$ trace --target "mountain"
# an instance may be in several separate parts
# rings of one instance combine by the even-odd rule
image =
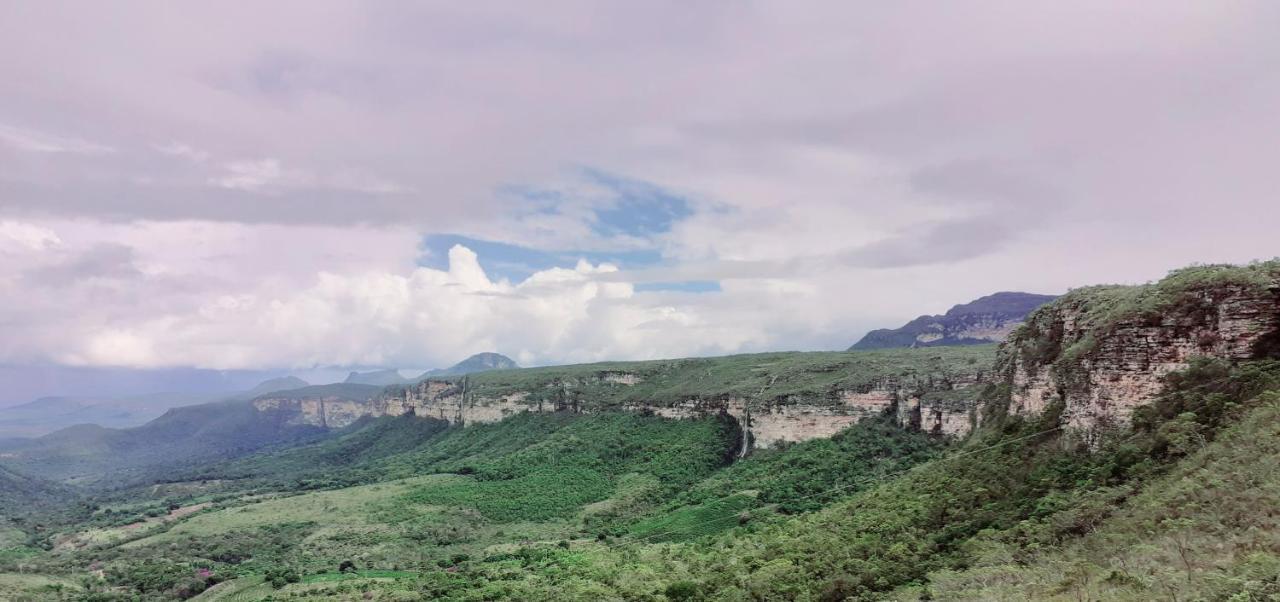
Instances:
[[[504,355],[492,352],[482,352],[469,357],[451,367],[444,369],[434,369],[423,373],[417,380],[433,377],[463,375],[487,371],[513,369],[520,368],[515,361]]]
[[[169,409],[225,399],[249,400],[268,393],[308,386],[307,382],[295,377],[283,377],[266,380],[250,390],[234,394],[205,394],[174,392],[164,392],[105,399],[69,396],[61,397],[43,397],[24,404],[0,409],[0,439],[18,437],[38,437],[73,425],[90,424],[114,428],[127,428],[141,425],[162,415]]]
[[[353,371],[349,373],[343,383],[385,386],[410,384],[427,378],[449,376],[457,376],[485,371],[518,368],[516,362],[501,354],[488,352],[473,355],[448,368],[427,370],[415,379],[405,378],[395,369],[387,369],[361,373]]]
[[[185,393],[155,393],[112,399],[102,399],[83,397],[43,397],[27,403],[0,409],[0,438],[40,436],[75,424],[91,423],[114,427],[136,426],[159,416],[169,408],[205,402],[215,398],[208,395]]]
[[[7,539],[24,572],[0,571],[0,598],[53,599],[61,593],[29,578],[75,579],[97,564],[105,577],[85,582],[86,597],[150,600],[195,599],[349,599],[355,590],[372,599],[551,600],[1272,600],[1280,590],[1280,423],[1280,266],[1280,261],[1244,266],[1200,266],[1178,271],[1154,285],[1079,288],[1033,312],[1004,344],[843,352],[785,353],[544,367],[428,379],[411,386],[327,385],[273,393],[245,405],[183,408],[124,436],[173,457],[192,444],[200,457],[152,467],[149,477],[99,464],[97,476],[110,489],[87,492],[80,502],[14,522]],[[132,453],[113,429],[85,426],[58,433],[89,459]],[[302,417],[333,427],[334,411],[362,406],[381,410],[309,439],[279,437]],[[12,463],[25,449],[0,450],[0,463]],[[246,439],[253,429],[273,426],[272,438]]]
[[[36,474],[51,480],[89,485],[115,485],[167,473],[176,467],[242,456],[270,446],[294,444],[324,437],[328,430],[308,425],[291,424],[278,413],[258,410],[249,400],[232,399],[170,409],[161,416],[141,426],[119,429],[90,424],[71,426],[34,439],[6,441],[0,446],[0,462],[29,474]],[[342,387],[357,387],[375,393],[381,388],[363,385],[328,385]]]
[[[364,385],[385,386],[408,383],[412,381],[401,376],[398,370],[392,369],[381,370],[362,373],[352,371],[349,374],[343,383]]]
[[[52,512],[77,498],[77,492],[71,487],[16,472],[0,465],[0,551],[19,542],[14,540],[14,535],[19,535],[10,524],[10,520],[18,520],[25,515],[36,515],[43,512]]]
[[[870,332],[849,349],[853,350],[877,349],[897,347],[925,347],[981,344],[1002,341],[1035,309],[1054,300],[1057,296],[1015,292],[999,292],[968,303],[954,306],[943,315],[921,316],[896,329],[879,329]]]
[[[270,393],[306,387],[310,385],[307,381],[293,376],[275,378],[264,381],[251,389],[234,397],[255,398]]]

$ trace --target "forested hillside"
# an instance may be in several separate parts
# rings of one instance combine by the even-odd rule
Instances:
[[[726,412],[672,418],[650,411],[522,411],[498,421],[463,425],[415,414],[363,418],[311,440],[171,464],[165,478],[83,493],[38,516],[9,523],[0,569],[0,591],[30,598],[257,600],[288,598],[492,600],[1264,600],[1280,597],[1280,534],[1274,509],[1280,506],[1280,357],[1274,342],[1280,320],[1280,265],[1211,266],[1179,271],[1157,285],[1079,290],[1036,312],[1000,351],[970,401],[979,405],[977,429],[961,440],[905,425],[895,403],[829,437],[746,449],[742,421]],[[743,381],[834,390],[879,365],[900,382],[909,354],[936,354],[935,349],[806,356],[736,356],[717,369],[689,369],[704,360],[632,365],[627,371],[577,367],[495,372],[467,383],[496,389],[576,378],[619,396],[635,395],[646,382],[658,400],[671,382],[719,391]],[[630,385],[605,382],[600,374],[638,374]],[[814,357],[834,367],[832,374],[812,370]],[[777,379],[757,373],[762,365],[778,371]],[[921,355],[924,366],[943,356]],[[73,593],[65,585],[86,577]]]

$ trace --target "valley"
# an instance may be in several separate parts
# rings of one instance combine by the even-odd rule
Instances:
[[[747,355],[438,374],[410,383],[311,386],[176,410],[136,429],[75,429],[0,447],[0,502],[8,523],[0,533],[0,592],[13,599],[275,600],[289,598],[407,600],[1045,600],[1259,599],[1280,595],[1280,532],[1272,508],[1280,507],[1280,433],[1275,432],[1280,405],[1280,263],[1186,268],[1150,286],[1080,288],[1037,310],[1001,344]]]

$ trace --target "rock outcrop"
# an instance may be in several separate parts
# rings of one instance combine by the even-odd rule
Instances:
[[[1044,295],[1016,292],[999,292],[968,303],[954,306],[943,315],[921,316],[896,329],[881,329],[870,332],[850,348],[851,350],[984,344],[1003,341],[1035,309],[1055,299],[1054,295]]]
[[[520,412],[641,412],[679,419],[726,415],[738,421],[753,448],[830,436],[868,417],[890,415],[904,427],[950,437],[964,436],[985,416],[1036,417],[1054,407],[1062,426],[1093,443],[1107,429],[1127,425],[1135,408],[1158,396],[1168,374],[1186,368],[1197,355],[1238,361],[1280,351],[1280,260],[1245,267],[1206,266],[1177,271],[1155,285],[1080,288],[1033,312],[995,353],[991,346],[900,349],[838,353],[788,353],[492,371],[462,376],[430,378],[411,385],[385,388],[374,394],[311,389],[318,394],[267,396],[254,401],[256,407],[292,424],[339,428],[365,417],[412,415],[431,417],[459,425],[497,422]],[[944,337],[967,332],[970,338],[1001,335],[1010,324],[987,310],[1009,306],[1004,292],[947,313],[965,317],[968,330],[944,331]],[[1045,298],[1019,294],[1012,302],[1039,303]]]
[[[1110,428],[1126,426],[1135,408],[1151,401],[1161,392],[1167,374],[1187,368],[1195,356],[1210,356],[1237,362],[1267,353],[1280,327],[1280,269],[1274,262],[1246,267],[1214,266],[1185,269],[1158,283],[1139,287],[1099,287],[1077,290],[1035,313],[1001,348],[997,370],[1010,395],[998,401],[1013,416],[1035,417],[1060,403],[1062,425],[1091,443]]]
[[[508,376],[496,375],[430,379],[405,387],[389,387],[374,399],[266,397],[254,402],[263,411],[290,413],[292,423],[339,428],[364,417],[412,415],[430,417],[461,425],[497,422],[520,412],[563,412],[584,413],[618,411],[649,413],[679,420],[726,414],[741,423],[753,448],[831,436],[861,420],[888,414],[906,426],[945,436],[963,436],[971,428],[978,390],[982,387],[992,354],[981,350],[949,352],[966,360],[942,362],[944,354],[923,350],[898,350],[891,352],[832,354],[853,365],[875,364],[875,369],[895,373],[850,383],[830,364],[816,363],[803,374],[781,372],[767,376],[756,392],[742,393],[689,384],[690,377],[712,377],[724,367],[715,360],[637,363],[629,370],[604,365],[595,370],[577,369],[572,377],[552,369],[536,369]],[[781,394],[768,394],[781,378],[835,379],[832,385],[817,385]],[[884,358],[900,357],[932,365],[926,369],[905,368]],[[797,354],[769,354],[765,359]],[[683,383],[669,386],[668,381]]]

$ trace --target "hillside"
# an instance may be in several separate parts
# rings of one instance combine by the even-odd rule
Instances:
[[[81,425],[64,429],[36,439],[12,442],[0,449],[0,463],[51,479],[87,485],[115,486],[151,475],[162,474],[182,465],[244,455],[265,447],[308,441],[325,435],[325,430],[313,427],[288,425],[281,419],[258,411],[247,401],[232,400],[171,409],[162,416],[142,426],[124,429],[113,429],[91,425]]]
[[[12,527],[7,521],[26,515],[38,514],[42,508],[54,507],[75,497],[74,492],[69,488],[27,475],[18,473],[0,465],[0,532]],[[7,546],[0,545],[0,549]]]
[[[427,370],[416,378],[405,378],[396,369],[387,369],[361,373],[352,371],[344,381],[348,384],[360,384],[382,386],[388,386],[414,383],[427,378],[464,375],[493,370],[515,369],[519,367],[514,360],[497,353],[486,352],[475,354],[448,368]]]
[[[448,368],[442,369],[428,370],[421,375],[418,380],[434,377],[464,375],[494,370],[506,370],[519,368],[518,364],[510,358],[501,354],[489,352],[475,354]]]
[[[1280,503],[1280,344],[1280,262],[1240,266],[1204,266],[1180,270],[1150,286],[1081,288],[1037,311],[1004,345],[805,354],[768,354],[500,371],[425,381],[411,387],[358,391],[338,401],[413,411],[359,416],[322,439],[183,467],[162,483],[97,493],[80,514],[28,535],[21,562],[46,580],[69,579],[101,566],[103,578],[89,583],[90,595],[245,600],[279,599],[600,600],[1266,600],[1280,595],[1280,525],[1269,509]],[[853,408],[848,399],[866,406],[835,432],[798,441],[781,438],[761,447],[757,417],[812,429],[850,418],[821,408]],[[903,412],[934,404],[969,408],[966,436],[938,437]],[[342,388],[264,397],[279,403],[246,410],[286,426],[306,415],[287,403],[341,395]],[[470,420],[501,399],[522,409],[491,420]],[[0,587],[28,587],[3,575],[18,565],[0,554]],[[111,446],[109,430],[81,432],[82,439]],[[417,410],[457,410],[441,419]]]
[[[208,395],[169,393],[157,393],[114,399],[104,399],[73,397],[43,397],[27,403],[0,409],[0,437],[32,437],[42,435],[77,424],[97,424],[116,428],[140,425],[161,415],[169,408],[211,401],[213,397]]]
[[[829,436],[862,419],[892,410],[901,424],[937,434],[960,435],[970,430],[978,383],[995,355],[992,345],[967,348],[828,353],[778,353],[638,362],[615,362],[541,368],[497,370],[452,377],[434,377],[410,386],[389,387],[371,402],[294,393],[254,400],[258,409],[286,416],[290,424],[341,428],[363,417],[412,415],[427,416],[456,424],[493,423],[523,412],[559,412],[590,413],[617,411],[652,413],[671,418],[691,418],[729,415],[744,426],[752,448]]]
[[[343,384],[371,385],[379,387],[410,382],[410,379],[403,378],[398,371],[394,369],[387,369],[362,373],[354,371],[349,373]]]
[[[896,329],[882,329],[871,331],[849,349],[860,350],[907,347],[924,347],[983,344],[1002,341],[1035,309],[1054,300],[1056,296],[1014,292],[998,292],[965,304],[956,305],[942,315],[921,316]]]
[[[0,409],[0,439],[15,437],[39,437],[74,425],[89,424],[114,428],[127,428],[141,425],[162,415],[171,408],[200,404],[222,399],[248,400],[267,393],[307,386],[306,382],[295,377],[281,377],[267,380],[244,392],[232,394],[156,393],[108,399],[69,397],[44,397],[27,403]]]

